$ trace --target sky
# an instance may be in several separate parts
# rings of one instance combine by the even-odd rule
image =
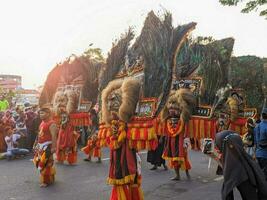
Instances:
[[[94,48],[101,48],[105,56],[110,49],[113,42],[132,25],[137,35],[139,34],[146,16],[149,11],[153,10],[160,15],[166,10],[170,11],[173,16],[173,25],[188,23],[193,21],[197,23],[197,27],[193,32],[193,36],[211,36],[216,39],[221,39],[227,37],[235,37],[235,42],[233,55],[237,56],[244,55],[255,55],[261,57],[267,57],[267,21],[256,13],[244,14],[240,13],[241,7],[234,7],[222,6],[218,0],[97,0],[10,0],[0,1],[0,74],[13,74],[22,76],[22,86],[29,89],[34,88],[43,84],[49,71],[58,63],[62,61],[73,53],[79,55],[89,48],[89,44],[92,43]]]

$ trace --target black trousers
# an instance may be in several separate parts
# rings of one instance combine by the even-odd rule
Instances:
[[[150,164],[158,166],[160,167],[161,165],[165,165],[165,161],[162,157],[163,151],[164,151],[165,137],[163,137],[161,143],[159,143],[157,148],[153,151],[154,150],[148,151],[147,158],[147,162],[152,163]],[[159,135],[158,138],[159,139],[160,139]]]
[[[261,168],[262,169],[265,176],[266,181],[267,179],[267,159],[263,158],[257,158],[259,164]]]
[[[239,191],[241,195],[242,199],[243,200],[259,200],[257,192],[257,190],[248,180],[246,181],[245,181],[239,185],[238,184],[237,188]],[[226,199],[227,200],[234,200],[234,198],[233,191],[229,193]]]

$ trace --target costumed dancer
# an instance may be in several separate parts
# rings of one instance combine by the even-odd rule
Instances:
[[[88,129],[90,134],[88,138],[87,145],[83,148],[81,149],[88,157],[84,159],[84,161],[88,161],[90,162],[92,157],[95,157],[99,160],[96,162],[101,163],[101,149],[100,140],[98,137],[98,128],[99,130],[98,118],[97,113],[95,109],[91,109],[90,111],[91,125]]]
[[[79,137],[78,133],[75,131],[69,115],[75,111],[77,107],[77,94],[73,88],[66,88],[64,91],[58,90],[55,95],[53,104],[54,108],[53,109],[55,114],[60,117],[60,128],[57,141],[57,147],[56,156],[58,163],[63,163],[66,159],[71,166],[77,162],[77,141]]]
[[[170,167],[175,170],[176,176],[171,180],[180,180],[180,169],[185,170],[188,179],[190,179],[189,169],[191,169],[191,165],[189,161],[187,149],[188,149],[188,143],[184,141],[186,134],[186,124],[189,120],[191,116],[192,110],[195,105],[196,100],[193,94],[190,90],[186,89],[180,89],[176,91],[171,91],[168,101],[162,112],[162,119],[165,123],[165,129],[164,131],[166,135],[166,139],[165,146],[163,154],[163,158],[170,161]]]
[[[90,162],[93,156],[99,160],[96,162],[101,163],[101,151],[100,142],[97,135],[98,132],[95,132],[88,138],[87,145],[81,149],[87,156],[88,157],[84,159],[84,161],[88,161]]]
[[[239,105],[238,97],[239,95],[235,92],[233,92],[230,97],[229,96],[226,102],[226,105],[230,106],[227,108],[229,108],[230,116],[230,120],[234,122],[238,116],[239,108],[238,104]]]
[[[127,123],[134,114],[139,97],[140,84],[137,80],[129,79],[124,81],[114,81],[109,83],[102,93],[102,117],[105,123],[110,125],[110,129],[107,137],[110,150],[110,163],[109,176],[107,180],[108,184],[113,185],[110,200],[144,200],[143,193],[141,189],[141,176],[138,172],[136,149],[131,149],[129,145],[129,141],[127,138]]]
[[[58,162],[63,164],[65,160],[71,165],[75,164],[77,161],[77,141],[79,137],[78,133],[74,130],[74,126],[71,123],[68,115],[65,111],[61,111],[61,119],[60,128],[57,141],[57,146],[56,157]]]
[[[226,102],[226,112],[228,112],[230,116],[229,125],[228,130],[236,131],[237,132],[241,135],[244,135],[245,133],[245,126],[246,120],[239,117],[239,113],[242,113],[244,110],[244,105],[242,96],[241,96],[236,92],[232,92],[231,96],[229,97],[228,98]]]
[[[49,107],[45,106],[43,106],[40,110],[39,114],[42,121],[39,128],[40,131],[39,131],[36,142],[34,146],[35,153],[33,161],[37,169],[39,170],[40,174],[40,187],[45,187],[53,183],[54,184],[56,171],[55,171],[53,155],[56,151],[56,147],[57,135],[58,131],[56,123],[51,119],[51,111]]]

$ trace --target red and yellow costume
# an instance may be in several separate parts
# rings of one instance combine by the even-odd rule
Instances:
[[[35,149],[35,153],[33,161],[36,167],[40,172],[40,182],[43,184],[51,184],[54,182],[55,178],[56,171],[55,171],[53,155],[51,152],[52,140],[52,136],[49,129],[51,125],[55,123],[53,120],[51,120],[47,122],[43,121],[40,125],[39,130],[40,128],[40,131],[38,135],[38,142]]]
[[[139,97],[140,81],[133,79],[127,79],[123,81],[117,80],[112,82],[103,90],[101,100],[102,98],[102,119],[105,124],[101,124],[99,130],[98,138],[100,141],[100,145],[107,145],[110,149],[110,164],[109,175],[107,181],[107,183],[113,186],[111,194],[110,200],[144,200],[143,193],[141,189],[141,170],[139,157],[136,152],[143,149],[151,150],[156,148],[157,142],[157,136],[155,133],[154,124],[152,119],[144,121],[135,119],[134,115]]]
[[[56,155],[57,161],[62,162],[63,162],[66,160],[67,160],[69,164],[73,164],[77,162],[77,141],[79,137],[78,133],[74,131],[74,126],[72,126],[70,122],[66,122],[68,123],[63,127],[62,125],[61,128],[60,128],[57,140],[57,148]]]
[[[101,152],[100,141],[97,137],[96,135],[91,137],[90,137],[87,142],[87,146],[84,147],[80,150],[82,151],[87,155],[90,157],[102,158],[101,157]]]
[[[141,187],[141,175],[138,171],[137,163],[136,150],[130,148],[128,139],[127,141],[126,123],[118,120],[112,120],[111,125],[111,129],[108,134],[107,138],[107,142],[110,148],[110,165],[109,176],[107,180],[108,184],[114,185],[113,186],[111,195],[110,200],[144,200],[143,193]],[[116,133],[112,132],[113,126],[118,128]]]
[[[247,129],[245,125],[246,125],[247,118],[242,117],[238,117],[235,121],[230,121],[229,127],[228,130],[230,130],[234,131],[238,133],[242,136],[247,132]]]
[[[163,158],[170,161],[170,167],[176,169],[188,170],[191,169],[191,165],[189,161],[188,156],[187,150],[184,146],[185,127],[185,123],[180,119],[176,124],[173,124],[171,120],[167,119],[165,126],[166,139],[165,148],[163,152]]]

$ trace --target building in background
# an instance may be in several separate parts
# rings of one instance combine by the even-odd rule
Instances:
[[[1,75],[0,73],[0,88],[4,91],[8,92],[10,90],[14,91],[21,88],[22,78],[21,76],[15,75]]]
[[[40,91],[39,93],[39,88],[35,89],[23,89],[22,86],[22,77],[17,75],[4,75],[0,74],[0,93],[2,93],[12,106],[23,105],[26,103],[30,103],[32,105],[37,105],[39,101]]]

